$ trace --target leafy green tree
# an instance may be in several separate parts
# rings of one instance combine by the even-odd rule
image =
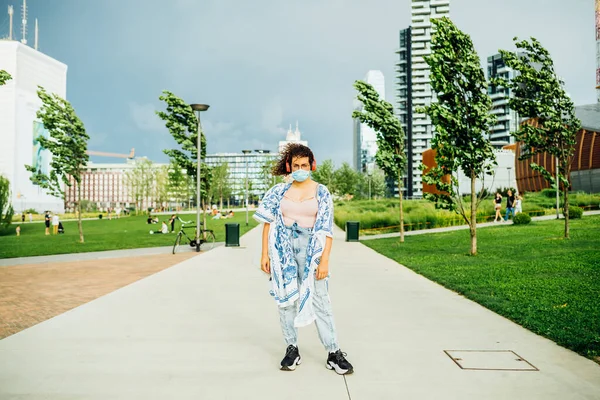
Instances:
[[[388,102],[383,99],[380,99],[379,95],[372,85],[362,81],[356,81],[354,86],[358,92],[357,99],[365,106],[360,110],[356,110],[352,112],[352,117],[369,126],[377,133],[377,142],[378,150],[375,157],[377,166],[382,170],[388,178],[398,182],[400,229],[400,242],[404,242],[404,225],[402,188],[403,184],[402,176],[406,167],[406,156],[404,146],[404,133],[400,122],[394,114],[393,106]]]
[[[0,70],[0,86],[5,85],[8,80],[12,79],[11,75],[7,72],[3,70]]]
[[[492,174],[495,163],[493,148],[488,138],[488,134],[495,121],[494,116],[490,114],[492,103],[487,91],[487,82],[477,54],[470,36],[459,30],[448,17],[432,20],[436,29],[431,42],[432,54],[424,58],[430,69],[431,86],[437,95],[437,102],[417,110],[428,114],[437,132],[432,141],[432,147],[436,152],[435,160],[438,165],[422,176],[425,183],[435,185],[440,193],[434,194],[425,194],[425,198],[435,203],[436,208],[448,209],[457,212],[469,226],[471,241],[470,255],[477,255],[477,209],[484,196],[484,190],[477,194],[475,186],[477,178],[483,179],[485,174]],[[470,209],[468,209],[459,190],[457,176],[459,167],[471,181]],[[450,177],[450,182],[444,179],[445,175]]]
[[[49,175],[45,175],[32,166],[26,165],[26,169],[32,173],[30,180],[35,184],[47,190],[52,195],[64,199],[65,194],[63,188],[66,186],[70,187],[75,183],[77,187],[77,197],[76,204],[78,212],[78,223],[80,242],[84,243],[81,213],[81,180],[83,172],[89,160],[87,152],[87,144],[89,137],[82,122],[76,114],[71,104],[66,100],[55,94],[49,95],[44,88],[38,86],[37,94],[42,101],[42,106],[37,112],[37,116],[49,132],[50,138],[45,138],[41,136],[37,138],[41,146],[52,154],[52,158]]]
[[[272,171],[277,161],[277,160],[272,159],[268,161],[261,167],[260,178],[264,191],[265,192],[276,184],[283,182],[283,177],[272,175]]]
[[[176,209],[178,212],[180,208],[185,199],[188,198],[188,190],[187,185],[188,177],[187,175],[178,164],[172,161],[168,168],[168,179],[167,186],[170,197],[175,201],[177,205]]]
[[[334,177],[335,167],[333,162],[330,158],[322,162],[317,164],[317,169],[311,173],[312,179],[328,187],[329,190],[333,193],[335,193],[337,189],[335,186],[335,181]]]
[[[387,187],[385,179],[385,175],[382,170],[378,168],[375,168],[370,176],[368,173],[359,173],[359,181],[361,197],[362,198],[368,199],[385,197]]]
[[[150,197],[152,196],[154,187],[154,178],[153,163],[151,160],[144,158],[135,159],[135,167],[125,173],[125,180],[128,187],[130,195],[134,200],[136,204],[136,215],[142,208],[145,203],[147,207],[150,207]]]
[[[206,155],[206,141],[203,132],[198,135],[198,120],[191,106],[180,98],[168,91],[163,91],[163,95],[158,98],[166,103],[166,111],[157,111],[156,114],[164,121],[167,128],[175,140],[180,146],[180,149],[166,149],[162,151],[170,157],[170,158],[187,171],[188,176],[191,176],[196,182],[197,172],[197,164],[198,156],[197,152],[198,138],[200,135],[200,146],[201,150],[200,159],[204,159]],[[206,205],[211,177],[211,172],[209,167],[205,163],[201,162],[201,198],[199,202],[203,210],[206,210]],[[204,213],[204,225],[206,226],[206,213]]]
[[[10,183],[8,179],[0,174],[0,228],[5,229],[9,227],[12,221],[12,218],[14,214],[14,210],[11,204],[11,200]]]
[[[212,168],[212,176],[210,188],[210,198],[219,199],[219,210],[223,210],[223,198],[227,196],[230,191],[229,184],[230,178],[229,167],[227,163],[223,163]]]
[[[558,169],[555,177],[544,167],[532,162],[530,165],[532,169],[540,172],[547,181],[560,185],[564,196],[563,211],[565,218],[564,238],[569,238],[569,196],[571,164],[575,149],[577,132],[581,129],[581,122],[575,115],[573,102],[564,90],[564,83],[555,73],[553,60],[548,52],[535,37],[531,41],[514,39],[518,52],[516,53],[504,50],[499,50],[506,64],[518,73],[512,80],[500,78],[493,80],[494,84],[508,88],[514,93],[509,100],[509,107],[523,117],[537,119],[534,123],[521,125],[514,135],[517,140],[523,142],[528,151],[522,153],[521,160],[528,159],[541,152],[558,158]]]
[[[342,166],[333,173],[334,189],[334,193],[340,196],[350,196],[355,197],[358,191],[359,179],[358,173],[355,170],[351,168],[349,164],[345,162]]]
[[[154,188],[153,186],[154,193],[153,198],[160,206],[162,208],[164,204],[169,202],[171,197],[169,191],[169,166],[164,165],[154,169]]]

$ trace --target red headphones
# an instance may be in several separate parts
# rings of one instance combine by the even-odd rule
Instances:
[[[290,161],[286,161],[286,172],[289,173],[291,172],[291,159],[288,160]],[[317,168],[316,161],[316,160],[313,156],[313,160],[311,166],[311,171],[316,171],[316,166]]]

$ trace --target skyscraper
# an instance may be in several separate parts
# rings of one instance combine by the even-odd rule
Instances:
[[[405,183],[407,197],[422,197],[422,173],[420,169],[423,151],[429,147],[434,134],[430,119],[424,114],[415,112],[417,107],[429,105],[435,98],[430,86],[429,67],[425,61],[424,56],[431,54],[432,19],[448,16],[450,0],[412,0],[411,4],[412,12],[411,27],[400,32],[399,61],[397,65],[397,80],[398,114],[404,126],[408,161]]]
[[[377,152],[377,136],[375,131],[366,124],[362,124],[357,120],[354,121],[353,150],[353,161],[354,167],[357,171],[362,172],[373,171],[375,164],[375,156]],[[385,99],[385,79],[383,73],[378,70],[370,70],[366,75],[364,81],[372,85],[379,95],[381,99]],[[355,102],[355,109],[360,111],[363,105]]]
[[[492,127],[489,138],[493,145],[498,148],[508,144],[514,143],[514,138],[510,133],[516,131],[518,124],[518,117],[515,111],[510,109],[508,105],[508,100],[511,95],[509,88],[496,87],[490,84],[488,87],[488,92],[492,100],[492,114],[496,115],[497,123]],[[500,54],[496,54],[487,58],[488,81],[492,78],[501,77],[511,79],[515,77],[515,71],[508,67],[505,63]]]
[[[411,27],[400,31],[400,47],[397,53],[399,56],[399,61],[397,65],[397,104],[398,114],[405,136],[405,148],[406,154],[412,154],[413,145],[412,140],[412,124],[413,110],[412,106],[413,102],[412,91],[412,83],[411,40]],[[413,171],[413,162],[412,157],[407,157],[406,173],[402,187],[404,188],[403,194],[405,197],[409,193],[413,194],[413,173],[407,171]]]

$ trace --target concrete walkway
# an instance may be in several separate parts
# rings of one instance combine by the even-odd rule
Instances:
[[[313,326],[300,329],[300,346],[303,362],[295,372],[282,372],[277,369],[285,348],[281,335],[276,307],[268,294],[268,277],[257,268],[261,232],[259,227],[242,236],[242,248],[218,247],[0,341],[0,399],[354,399],[459,399],[464,400],[549,399],[600,399],[600,368],[597,364],[536,335],[484,308],[422,277],[359,243],[347,243],[341,230],[337,229],[332,255],[330,291],[341,347],[355,367],[354,375],[341,377],[323,367],[326,356]],[[453,353],[454,361],[443,350],[511,350],[517,353]],[[498,370],[461,369],[458,364],[475,368],[494,368]]]
[[[167,246],[143,248],[118,250],[63,254],[42,256],[37,256],[0,259],[0,267],[29,264],[35,264],[80,261],[117,258],[131,257],[164,254],[168,254],[172,252],[173,246]],[[186,245],[182,245],[177,248],[177,253],[191,252],[195,252],[195,248]],[[215,242],[214,248],[224,245],[224,242]],[[173,239],[176,237],[173,234]]]

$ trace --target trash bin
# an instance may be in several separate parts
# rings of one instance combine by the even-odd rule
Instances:
[[[226,236],[226,240],[225,247],[239,247],[240,245],[239,241],[240,235],[240,223],[225,223]]]
[[[99,219],[102,219],[103,218],[102,214],[99,214]]]
[[[355,221],[347,221],[346,224],[346,241],[349,242],[358,242],[359,240],[359,222]]]

